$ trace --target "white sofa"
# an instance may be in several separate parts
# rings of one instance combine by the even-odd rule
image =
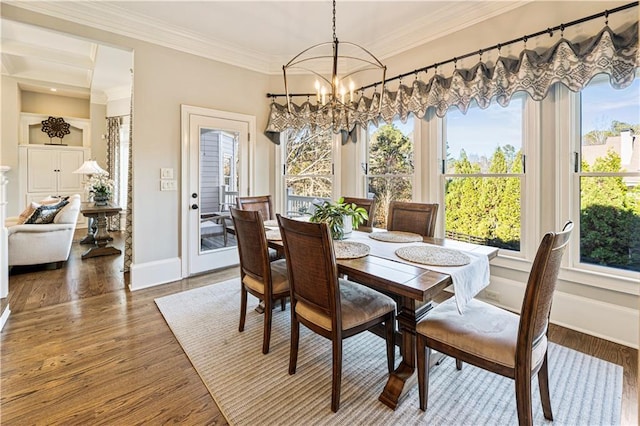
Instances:
[[[8,266],[29,265],[57,262],[56,268],[60,268],[63,262],[67,260],[69,256],[81,203],[80,195],[76,194],[69,198],[69,203],[56,215],[52,224],[18,224],[19,217],[11,217],[6,219],[5,224],[7,228],[8,250]]]

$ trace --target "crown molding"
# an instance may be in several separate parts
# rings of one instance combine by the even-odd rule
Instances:
[[[5,3],[20,8],[114,33],[181,51],[258,72],[270,74],[269,59],[259,52],[245,49],[227,42],[217,41],[206,39],[193,32],[155,20],[144,15],[133,13],[112,3],[100,2],[59,2],[55,1],[47,2],[36,2],[6,1]]]
[[[282,72],[281,66],[291,58],[284,55],[268,55],[260,51],[249,50],[227,41],[215,40],[203,37],[194,31],[171,25],[142,14],[132,12],[114,2],[88,1],[65,2],[61,1],[42,1],[36,2],[11,0],[3,2],[13,6],[136,39],[258,72],[275,76]],[[399,25],[388,29],[384,41],[367,41],[367,49],[375,53],[378,58],[387,59],[416,47],[456,32],[462,29],[530,3],[535,0],[517,0],[494,2],[453,2],[452,6],[444,10],[435,8],[433,13],[422,17],[410,25]]]
[[[385,37],[386,41],[382,41],[369,46],[369,50],[377,52],[377,56],[382,59],[387,59],[404,52],[454,33],[471,26],[523,6],[535,0],[518,0],[516,1],[492,2],[464,2],[464,9],[459,9],[455,3],[451,9],[439,9],[431,15],[424,16],[410,26],[397,26],[395,30],[389,31]],[[416,33],[424,33],[423,37],[415,37]],[[477,10],[484,10],[479,16]],[[389,38],[395,42],[389,43]],[[425,32],[424,28],[430,28]]]

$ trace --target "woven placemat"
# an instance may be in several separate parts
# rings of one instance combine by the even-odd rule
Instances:
[[[264,221],[264,227],[274,228],[278,228],[279,226],[277,220],[268,220]]]
[[[278,241],[282,240],[281,234],[279,229],[275,229],[271,230],[271,229],[266,231],[266,236],[267,240]]]
[[[336,259],[353,259],[367,256],[370,251],[370,247],[364,243],[348,241],[333,241]]]
[[[386,231],[384,232],[376,232],[369,234],[369,237],[376,240],[387,242],[399,243],[418,242],[422,242],[423,238],[421,235],[413,233],[401,231]]]
[[[469,264],[472,260],[467,255],[456,250],[439,247],[429,246],[409,246],[396,249],[395,254],[401,258],[413,262],[427,265],[440,266],[461,266]]]

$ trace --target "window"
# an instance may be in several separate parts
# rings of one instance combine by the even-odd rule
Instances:
[[[334,137],[330,130],[324,131],[320,130],[313,132],[307,128],[299,132],[287,131],[284,136],[283,158],[284,178],[284,189],[285,213],[310,213],[313,209],[312,203],[321,199],[331,200],[333,196],[333,170],[334,166],[333,153]]]
[[[574,201],[579,208],[579,261],[583,264],[640,272],[640,143],[637,136],[640,130],[640,79],[636,78],[630,86],[622,90],[612,89],[607,78],[598,78],[591,82],[580,94],[580,132],[579,145],[574,166]]]
[[[480,109],[474,102],[465,115],[456,108],[452,108],[443,120],[443,188],[446,237],[500,248],[517,252],[521,250],[523,222],[523,194],[525,171],[525,119],[525,95],[515,95],[506,108],[494,102],[486,109]]]
[[[369,125],[366,138],[367,144],[366,163],[363,165],[366,177],[366,196],[376,199],[375,226],[385,228],[389,205],[392,200],[405,201],[411,201],[413,197],[414,163],[414,119],[409,120],[404,124],[396,118],[391,124],[387,124],[377,127],[373,125]]]

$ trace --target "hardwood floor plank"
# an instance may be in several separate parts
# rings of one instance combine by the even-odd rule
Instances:
[[[155,305],[155,298],[223,281],[240,275],[236,267],[134,292],[129,292],[122,272],[122,256],[107,256],[79,260],[86,247],[76,243],[85,233],[79,233],[76,238],[69,261],[59,271],[40,267],[20,268],[11,272],[9,302],[12,313],[0,336],[2,376],[2,391],[0,398],[3,424],[68,424],[72,425],[103,424],[121,424],[132,425],[174,423],[223,425],[227,423]],[[550,326],[550,340],[623,366],[624,372],[622,411],[622,424],[637,424],[638,355],[636,350],[560,327]],[[115,233],[114,245],[122,247],[122,236]]]

